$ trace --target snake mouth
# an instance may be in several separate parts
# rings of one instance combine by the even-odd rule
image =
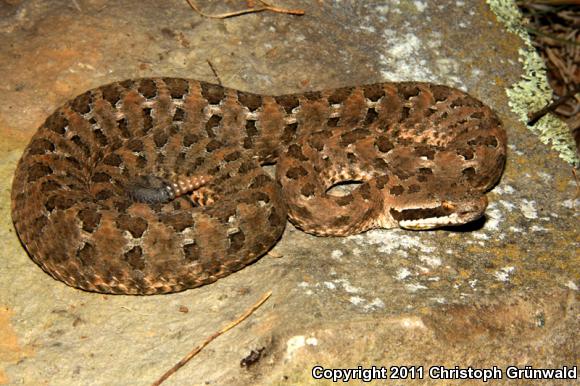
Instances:
[[[431,208],[415,208],[398,210],[394,208],[390,208],[390,213],[393,219],[397,221],[399,226],[404,229],[415,230],[424,230],[452,226],[462,225],[477,220],[483,216],[487,205],[487,199],[483,195],[481,198],[467,202],[455,203],[444,201],[439,205]]]

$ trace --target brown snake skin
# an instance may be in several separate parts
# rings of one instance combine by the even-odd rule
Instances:
[[[143,79],[114,83],[90,90],[57,109],[34,134],[18,165],[12,187],[12,215],[17,233],[34,261],[55,278],[83,290],[119,294],[149,294],[170,293],[211,283],[255,261],[274,245],[284,230],[287,214],[300,229],[320,235],[347,235],[378,227],[420,229],[462,224],[481,217],[487,204],[485,194],[501,177],[506,156],[506,134],[493,111],[466,93],[449,87],[417,82],[386,83],[283,96],[261,96],[194,80],[174,78]],[[331,186],[344,181],[359,181],[357,188],[342,197],[328,191]],[[277,163],[277,179],[270,177],[260,165]]]

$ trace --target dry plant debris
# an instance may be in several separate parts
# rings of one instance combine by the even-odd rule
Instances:
[[[260,6],[256,7],[254,0],[247,0],[247,8],[241,10],[218,14],[213,15],[202,12],[200,8],[195,4],[193,0],[186,0],[190,7],[196,12],[202,16],[207,18],[218,19],[223,19],[242,15],[252,13],[256,13],[265,11],[269,11],[277,13],[287,14],[299,16],[304,15],[305,11],[300,9],[290,9],[274,6],[262,0],[257,0]]]
[[[273,291],[267,291],[254,305],[247,309],[244,313],[224,327],[207,338],[199,345],[192,350],[184,357],[152,384],[152,386],[158,386],[176,372],[200,352],[205,347],[211,342],[223,334],[236,326],[246,319],[262,305],[271,295]]]
[[[564,120],[573,132],[577,148],[580,150],[580,0],[546,0],[542,1],[518,1],[517,3],[528,23],[526,27],[533,40],[534,44],[545,62],[548,70],[548,79],[556,97],[554,102],[530,118],[531,121],[536,120],[548,112],[554,112]]]

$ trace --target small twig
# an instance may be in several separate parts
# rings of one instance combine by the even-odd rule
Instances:
[[[559,106],[575,96],[575,94],[580,92],[580,85],[576,85],[576,87],[556,101],[554,101],[546,106],[540,110],[532,114],[527,124],[531,126],[535,124],[544,116],[548,113],[553,111]]]
[[[206,346],[215,339],[226,332],[239,324],[247,318],[261,306],[271,295],[273,291],[269,291],[264,294],[260,300],[244,312],[241,316],[207,338],[203,343],[196,347],[170,369],[164,373],[161,377],[152,384],[152,386],[158,386],[182,367]]]
[[[553,6],[562,5],[571,5],[580,4],[580,0],[535,0],[532,2],[538,4],[555,5]]]
[[[186,0],[189,5],[193,10],[199,14],[204,17],[215,19],[223,19],[242,15],[252,13],[256,13],[266,11],[300,16],[305,14],[305,11],[300,9],[289,9],[276,7],[269,4],[262,0],[259,0],[263,7],[253,8],[247,8],[242,10],[230,12],[214,15],[207,14],[203,12],[194,4],[192,0]]]
[[[208,58],[207,61],[207,62],[214,75],[217,80],[219,85],[222,86],[223,86],[222,82],[215,68],[212,63]]]
[[[554,35],[554,34],[547,33],[535,28],[527,27],[526,30],[531,34],[533,34],[545,37],[564,44],[568,44],[573,45],[580,46],[580,42],[576,42],[572,40],[570,40],[564,39]]]
[[[77,10],[80,12],[82,12],[82,10],[78,2],[76,1],[78,0],[72,0],[72,2]]]
[[[264,9],[270,11],[280,13],[295,15],[300,16],[305,14],[305,11],[301,9],[289,9],[272,6],[271,4],[266,3],[266,1],[262,0],[258,0],[263,5]]]

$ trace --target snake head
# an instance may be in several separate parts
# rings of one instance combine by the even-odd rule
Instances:
[[[459,198],[451,200],[441,200],[424,205],[420,207],[395,209],[391,208],[390,213],[393,218],[398,224],[400,228],[414,230],[423,230],[451,226],[456,226],[465,224],[481,218],[484,214],[488,202],[486,196],[484,195],[477,197],[471,197]]]

